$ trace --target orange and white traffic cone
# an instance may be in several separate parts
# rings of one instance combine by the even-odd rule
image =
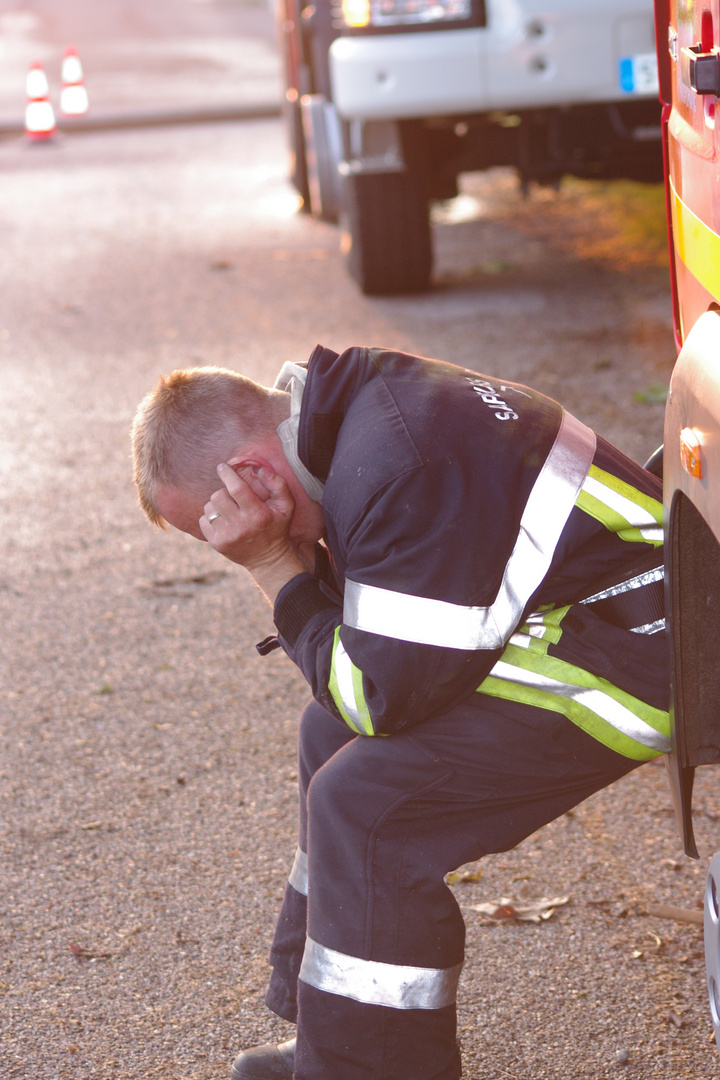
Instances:
[[[32,63],[28,72],[26,84],[27,94],[27,102],[25,116],[25,133],[27,138],[33,141],[47,140],[53,138],[56,132],[55,114],[49,96],[49,88],[43,65],[37,61]]]
[[[78,116],[83,115],[88,111],[89,105],[88,95],[84,83],[83,69],[75,47],[68,47],[64,52],[61,73],[62,86],[60,103],[61,111],[65,116]]]

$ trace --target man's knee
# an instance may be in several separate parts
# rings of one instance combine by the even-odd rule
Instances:
[[[356,736],[333,717],[314,698],[306,707],[301,715],[299,733],[299,762],[303,782],[307,785],[314,774],[340,749]]]
[[[353,800],[348,798],[348,785],[352,783],[344,764],[334,756],[326,761],[321,769],[315,771],[309,785],[307,795],[308,818],[318,827],[324,821],[335,822],[336,827],[345,819]]]

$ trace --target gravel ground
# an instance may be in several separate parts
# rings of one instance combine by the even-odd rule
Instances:
[[[0,1076],[5,1080],[216,1080],[240,1047],[291,1034],[262,1005],[273,922],[295,846],[295,723],[308,692],[282,654],[260,660],[252,647],[271,627],[263,601],[241,573],[189,538],[153,531],[141,520],[129,479],[127,431],[134,406],[160,370],[188,362],[226,363],[269,381],[283,359],[304,359],[318,339],[334,349],[361,343],[396,345],[537,384],[642,461],[662,438],[662,394],[674,356],[663,248],[650,233],[626,235],[628,194],[581,184],[523,201],[505,172],[472,179],[460,201],[437,216],[438,287],[425,298],[372,301],[358,296],[341,267],[336,230],[270,208],[289,206],[280,126],[265,124],[82,137],[38,159],[11,146],[0,147],[0,261],[2,397],[0,401],[0,612],[2,623],[0,805]],[[479,880],[452,886],[468,917],[468,957],[461,989],[460,1027],[467,1076],[473,1080],[600,1080],[709,1080],[719,1073],[704,989],[701,927],[650,915],[647,908],[664,903],[700,911],[706,867],[717,843],[720,800],[712,771],[699,774],[695,801],[700,863],[682,857],[663,765],[651,764],[586,802],[509,853],[483,861]],[[542,923],[492,925],[472,906],[501,899],[570,898]]]

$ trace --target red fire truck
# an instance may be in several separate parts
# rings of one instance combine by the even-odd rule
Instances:
[[[669,763],[674,798],[686,854],[697,857],[691,811],[693,780],[696,767],[720,762],[720,659],[718,655],[720,620],[720,0],[656,0],[656,26],[664,140],[665,171],[675,332],[679,352],[667,399],[664,439],[664,478],[666,521],[666,582],[673,655],[673,751]],[[711,860],[705,896],[705,956],[711,1012],[717,1040],[720,1046],[720,851]]]

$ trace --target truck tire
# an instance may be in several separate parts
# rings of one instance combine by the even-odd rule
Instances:
[[[291,182],[302,199],[302,210],[310,213],[310,198],[306,154],[301,107],[299,101],[286,101],[284,108],[284,117],[290,157],[290,167],[289,172]]]
[[[423,291],[428,286],[432,269],[432,256],[429,205],[423,184],[408,170],[382,173],[351,173],[345,178],[344,193],[345,232],[350,235],[347,251],[348,270],[365,295],[383,295]],[[347,248],[347,235],[343,240]]]
[[[337,224],[340,216],[342,200],[341,179],[339,167],[342,156],[342,138],[339,121],[333,105],[322,94],[304,95],[301,104],[305,151],[306,170],[311,213],[316,217],[331,224]]]

